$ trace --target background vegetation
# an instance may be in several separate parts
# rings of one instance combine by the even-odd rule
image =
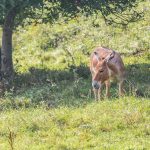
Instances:
[[[64,16],[53,24],[46,23],[38,24],[33,24],[23,27],[19,26],[15,32],[13,38],[13,59],[15,71],[15,77],[10,86],[1,97],[0,102],[0,149],[4,150],[12,148],[20,150],[21,149],[104,149],[149,149],[150,145],[150,124],[149,126],[150,105],[149,101],[150,97],[150,26],[150,8],[149,0],[140,3],[138,10],[144,10],[144,18],[137,22],[130,24],[126,27],[121,28],[117,25],[107,26],[102,18],[102,14],[93,14],[87,17],[85,13],[79,13],[74,17],[68,21]],[[127,92],[124,98],[119,99],[117,95],[117,85],[112,83],[111,94],[111,99],[98,102],[94,102],[93,95],[91,89],[91,76],[88,68],[89,62],[89,56],[95,47],[100,45],[111,48],[121,53],[127,70],[127,79],[125,83],[125,87]]]

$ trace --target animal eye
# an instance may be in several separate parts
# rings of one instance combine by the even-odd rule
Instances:
[[[99,72],[101,73],[105,70],[101,70]]]

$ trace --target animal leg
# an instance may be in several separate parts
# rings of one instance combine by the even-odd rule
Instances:
[[[98,89],[93,88],[94,93],[95,101],[98,101]]]
[[[98,91],[98,100],[101,100],[101,88],[99,88]]]
[[[105,83],[106,89],[106,97],[109,98],[110,96],[110,86],[111,84],[109,80],[108,79]]]
[[[124,95],[123,82],[123,80],[119,82],[119,97]]]

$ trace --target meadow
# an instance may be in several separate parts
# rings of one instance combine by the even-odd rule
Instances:
[[[0,124],[1,128],[0,135],[0,146],[2,150],[10,149],[11,145],[16,149],[28,150],[35,149],[39,150],[52,149],[62,150],[83,149],[97,149],[95,150],[104,149],[119,149],[135,149],[148,150],[150,145],[149,140],[150,133],[149,126],[149,100],[145,98],[125,97],[121,99],[106,100],[98,103],[93,101],[94,100],[89,101],[85,100],[83,104],[77,107],[63,105],[56,108],[47,109],[41,105],[34,108],[24,108],[17,110],[9,110],[1,112],[1,120]]]
[[[150,4],[148,0],[140,3],[138,10],[144,10],[144,18],[137,22],[129,24],[128,27],[120,27],[116,25],[107,26],[99,13],[86,17],[86,14],[80,14],[66,22],[65,18],[61,18],[53,24],[41,24],[37,25],[33,24],[25,27],[18,27],[14,34],[13,41],[13,58],[15,73],[14,78],[11,82],[10,87],[0,98],[0,150],[50,150],[77,150],[81,149],[90,150],[92,149],[97,150],[101,149],[116,150],[148,150],[150,147],[150,41],[150,15]],[[98,102],[94,101],[91,84],[91,76],[89,70],[89,58],[90,54],[96,46],[105,46],[113,49],[119,52],[123,59],[127,71],[127,75],[125,83],[126,92],[124,97],[118,98],[118,89],[116,83],[112,83],[111,90],[111,98],[102,100]]]

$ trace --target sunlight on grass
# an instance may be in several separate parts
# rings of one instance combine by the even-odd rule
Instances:
[[[47,110],[43,107],[16,110],[8,110],[1,112],[0,125],[1,130],[0,133],[0,145],[1,149],[9,149],[8,138],[9,131],[8,128],[15,134],[14,141],[14,145],[15,149],[56,149],[96,149],[100,148],[117,149],[146,149],[150,146],[149,139],[150,141],[149,133],[149,109],[150,107],[148,99],[136,99],[133,97],[124,97],[123,99],[107,101],[93,102],[77,108],[64,107],[56,108],[51,109]]]

